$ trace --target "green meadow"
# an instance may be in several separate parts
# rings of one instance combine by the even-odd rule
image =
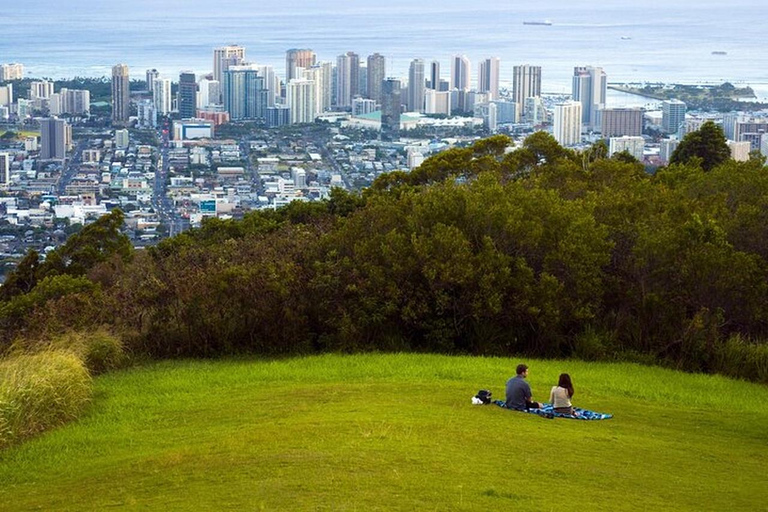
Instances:
[[[280,360],[166,361],[96,377],[92,402],[81,419],[0,452],[0,510],[363,510],[556,510],[764,510],[765,469],[768,465],[768,387],[729,379],[628,364],[527,360],[534,398],[546,399],[560,372],[571,373],[576,388],[575,405],[615,415],[608,421],[551,420],[490,406],[472,406],[469,399],[482,387],[500,398],[518,360],[428,355],[331,355]]]

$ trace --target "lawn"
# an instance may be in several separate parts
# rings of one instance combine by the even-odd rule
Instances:
[[[0,453],[0,510],[390,510],[750,510],[765,509],[765,469],[768,465],[768,387],[726,379],[634,365],[528,360],[534,397],[544,398],[562,370],[574,378],[576,405],[616,415],[610,421],[549,420],[492,406],[471,406],[470,397],[482,387],[499,395],[518,360],[422,355],[325,356],[275,361],[201,361],[164,362],[100,377],[95,381],[95,400],[81,420]]]

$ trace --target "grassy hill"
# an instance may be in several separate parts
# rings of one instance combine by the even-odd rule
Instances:
[[[479,388],[489,388],[498,396],[518,360],[420,355],[328,356],[274,361],[162,362],[97,378],[95,400],[82,420],[0,453],[0,510],[492,510],[754,510],[764,507],[765,468],[768,463],[768,390],[765,386],[635,365],[527,360],[534,397],[545,398],[560,372],[571,372],[576,388],[575,405],[616,415],[609,421],[548,420],[491,406],[470,406],[470,398]]]

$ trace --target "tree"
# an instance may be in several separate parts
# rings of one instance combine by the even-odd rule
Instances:
[[[715,167],[727,161],[730,157],[730,151],[727,145],[725,136],[722,129],[712,121],[708,121],[698,130],[690,133],[685,136],[671,156],[670,161],[671,164],[682,164],[690,162],[695,158],[701,159],[701,166],[705,171],[709,171]]]

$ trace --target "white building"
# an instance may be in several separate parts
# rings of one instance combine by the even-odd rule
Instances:
[[[728,141],[727,143],[729,147],[731,153],[731,157],[733,160],[741,162],[748,161],[750,157],[751,145],[750,141],[741,141],[737,142],[733,141]]]
[[[578,145],[581,141],[582,102],[577,101],[568,101],[554,106],[554,118],[553,135],[559,144],[566,146]]]
[[[171,83],[170,79],[157,79],[154,84],[153,91],[153,98],[155,107],[158,114],[162,115],[166,115],[171,112],[172,108],[171,87]]]
[[[219,103],[221,96],[221,90],[220,83],[215,80],[210,80],[203,78],[198,82],[197,103],[197,109],[204,109],[209,106]]]
[[[451,93],[448,91],[439,91],[432,89],[427,89],[425,92],[425,113],[430,114],[436,114],[451,115]]]
[[[173,124],[173,139],[176,141],[205,138],[213,138],[213,133],[214,127],[213,122],[202,119],[186,119],[188,120],[174,121]]]
[[[624,136],[620,137],[609,137],[609,155],[612,156],[617,153],[625,151],[629,152],[633,157],[642,162],[645,143],[643,137],[635,136]]]
[[[11,63],[9,64],[4,64],[0,65],[0,81],[4,81],[19,80],[23,79],[23,74],[24,72],[23,65],[19,63]]]
[[[670,160],[673,153],[678,146],[681,140],[674,138],[668,139],[662,139],[660,146],[660,159],[664,162],[668,164]]]
[[[313,122],[317,113],[316,98],[316,89],[314,80],[298,79],[292,79],[288,84],[286,90],[286,100],[287,104],[290,109],[290,116],[291,124],[302,123],[309,123]]]
[[[0,153],[0,184],[7,185],[10,181],[10,168],[11,156],[7,153]]]
[[[54,92],[54,83],[47,81],[34,81],[30,83],[29,98],[33,100],[36,99],[50,99]]]
[[[129,144],[129,131],[126,129],[115,130],[115,144],[116,148],[123,149],[128,148]]]
[[[352,103],[352,115],[356,116],[368,114],[375,111],[377,106],[375,100],[362,98],[355,98]]]

